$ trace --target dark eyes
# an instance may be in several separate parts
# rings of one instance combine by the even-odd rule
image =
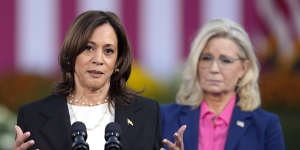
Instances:
[[[221,57],[219,58],[222,63],[233,63],[234,60],[226,57]]]
[[[210,61],[214,59],[212,56],[203,56],[199,58],[203,61]]]
[[[85,50],[90,51],[94,50],[92,46],[87,46],[86,45]]]
[[[114,53],[114,49],[110,48],[104,48],[103,52],[105,53],[103,54],[109,55]],[[95,50],[96,49],[92,46],[89,46],[89,45],[85,47],[85,50],[91,52]]]
[[[114,52],[114,50],[109,48],[105,48],[107,49],[104,49],[104,53],[107,54],[113,54]]]
[[[232,63],[235,61],[232,59],[224,56],[220,56],[218,60],[222,63],[227,64]],[[200,59],[202,61],[213,61],[215,58],[213,56],[207,55],[203,55],[205,56],[201,56]]]

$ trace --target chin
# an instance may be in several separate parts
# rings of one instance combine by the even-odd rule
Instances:
[[[215,95],[219,95],[219,94],[223,93],[223,91],[219,91],[213,90],[215,91],[207,91],[207,93],[210,93]]]
[[[216,94],[224,92],[225,91],[221,89],[216,87],[213,87],[209,88],[203,88],[204,91],[208,93],[215,93]]]
[[[202,90],[206,93],[208,93],[216,95],[224,94],[234,92],[234,89],[220,88],[206,88]]]
[[[105,85],[102,83],[92,82],[88,82],[90,83],[87,83],[87,87],[91,88],[92,89],[99,89],[103,87]]]

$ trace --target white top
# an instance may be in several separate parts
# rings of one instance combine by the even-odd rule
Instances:
[[[104,137],[105,129],[106,125],[109,123],[114,121],[115,112],[114,108],[111,107],[110,112],[108,108],[108,103],[104,103],[96,106],[79,106],[68,104],[69,114],[70,112],[70,118],[71,124],[72,124],[77,121],[81,121],[82,122],[86,125],[88,137],[87,138],[87,142],[89,145],[89,149],[91,150],[95,150],[104,149],[105,141]]]

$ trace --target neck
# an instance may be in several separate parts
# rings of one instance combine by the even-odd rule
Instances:
[[[105,100],[108,96],[108,93],[110,85],[109,82],[105,84],[100,88],[75,88],[74,93],[73,91],[73,96],[76,98],[86,102],[86,103],[93,104],[98,104],[99,102],[103,104],[104,102],[105,104]]]
[[[235,93],[233,92],[216,93],[206,93],[208,92],[204,93],[204,100],[205,100],[207,104],[209,109],[214,113],[217,115],[219,115],[224,109],[231,99],[232,97]]]

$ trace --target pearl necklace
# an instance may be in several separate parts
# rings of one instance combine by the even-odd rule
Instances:
[[[86,99],[85,101],[81,100],[83,96],[82,96],[78,99],[75,98],[73,94],[71,94],[69,95],[70,99],[69,98],[68,103],[74,105],[79,104],[83,106],[93,106],[100,105],[101,103],[101,101],[99,101],[96,103],[89,103]],[[108,102],[108,98],[107,96],[104,100],[104,103],[107,103]]]

